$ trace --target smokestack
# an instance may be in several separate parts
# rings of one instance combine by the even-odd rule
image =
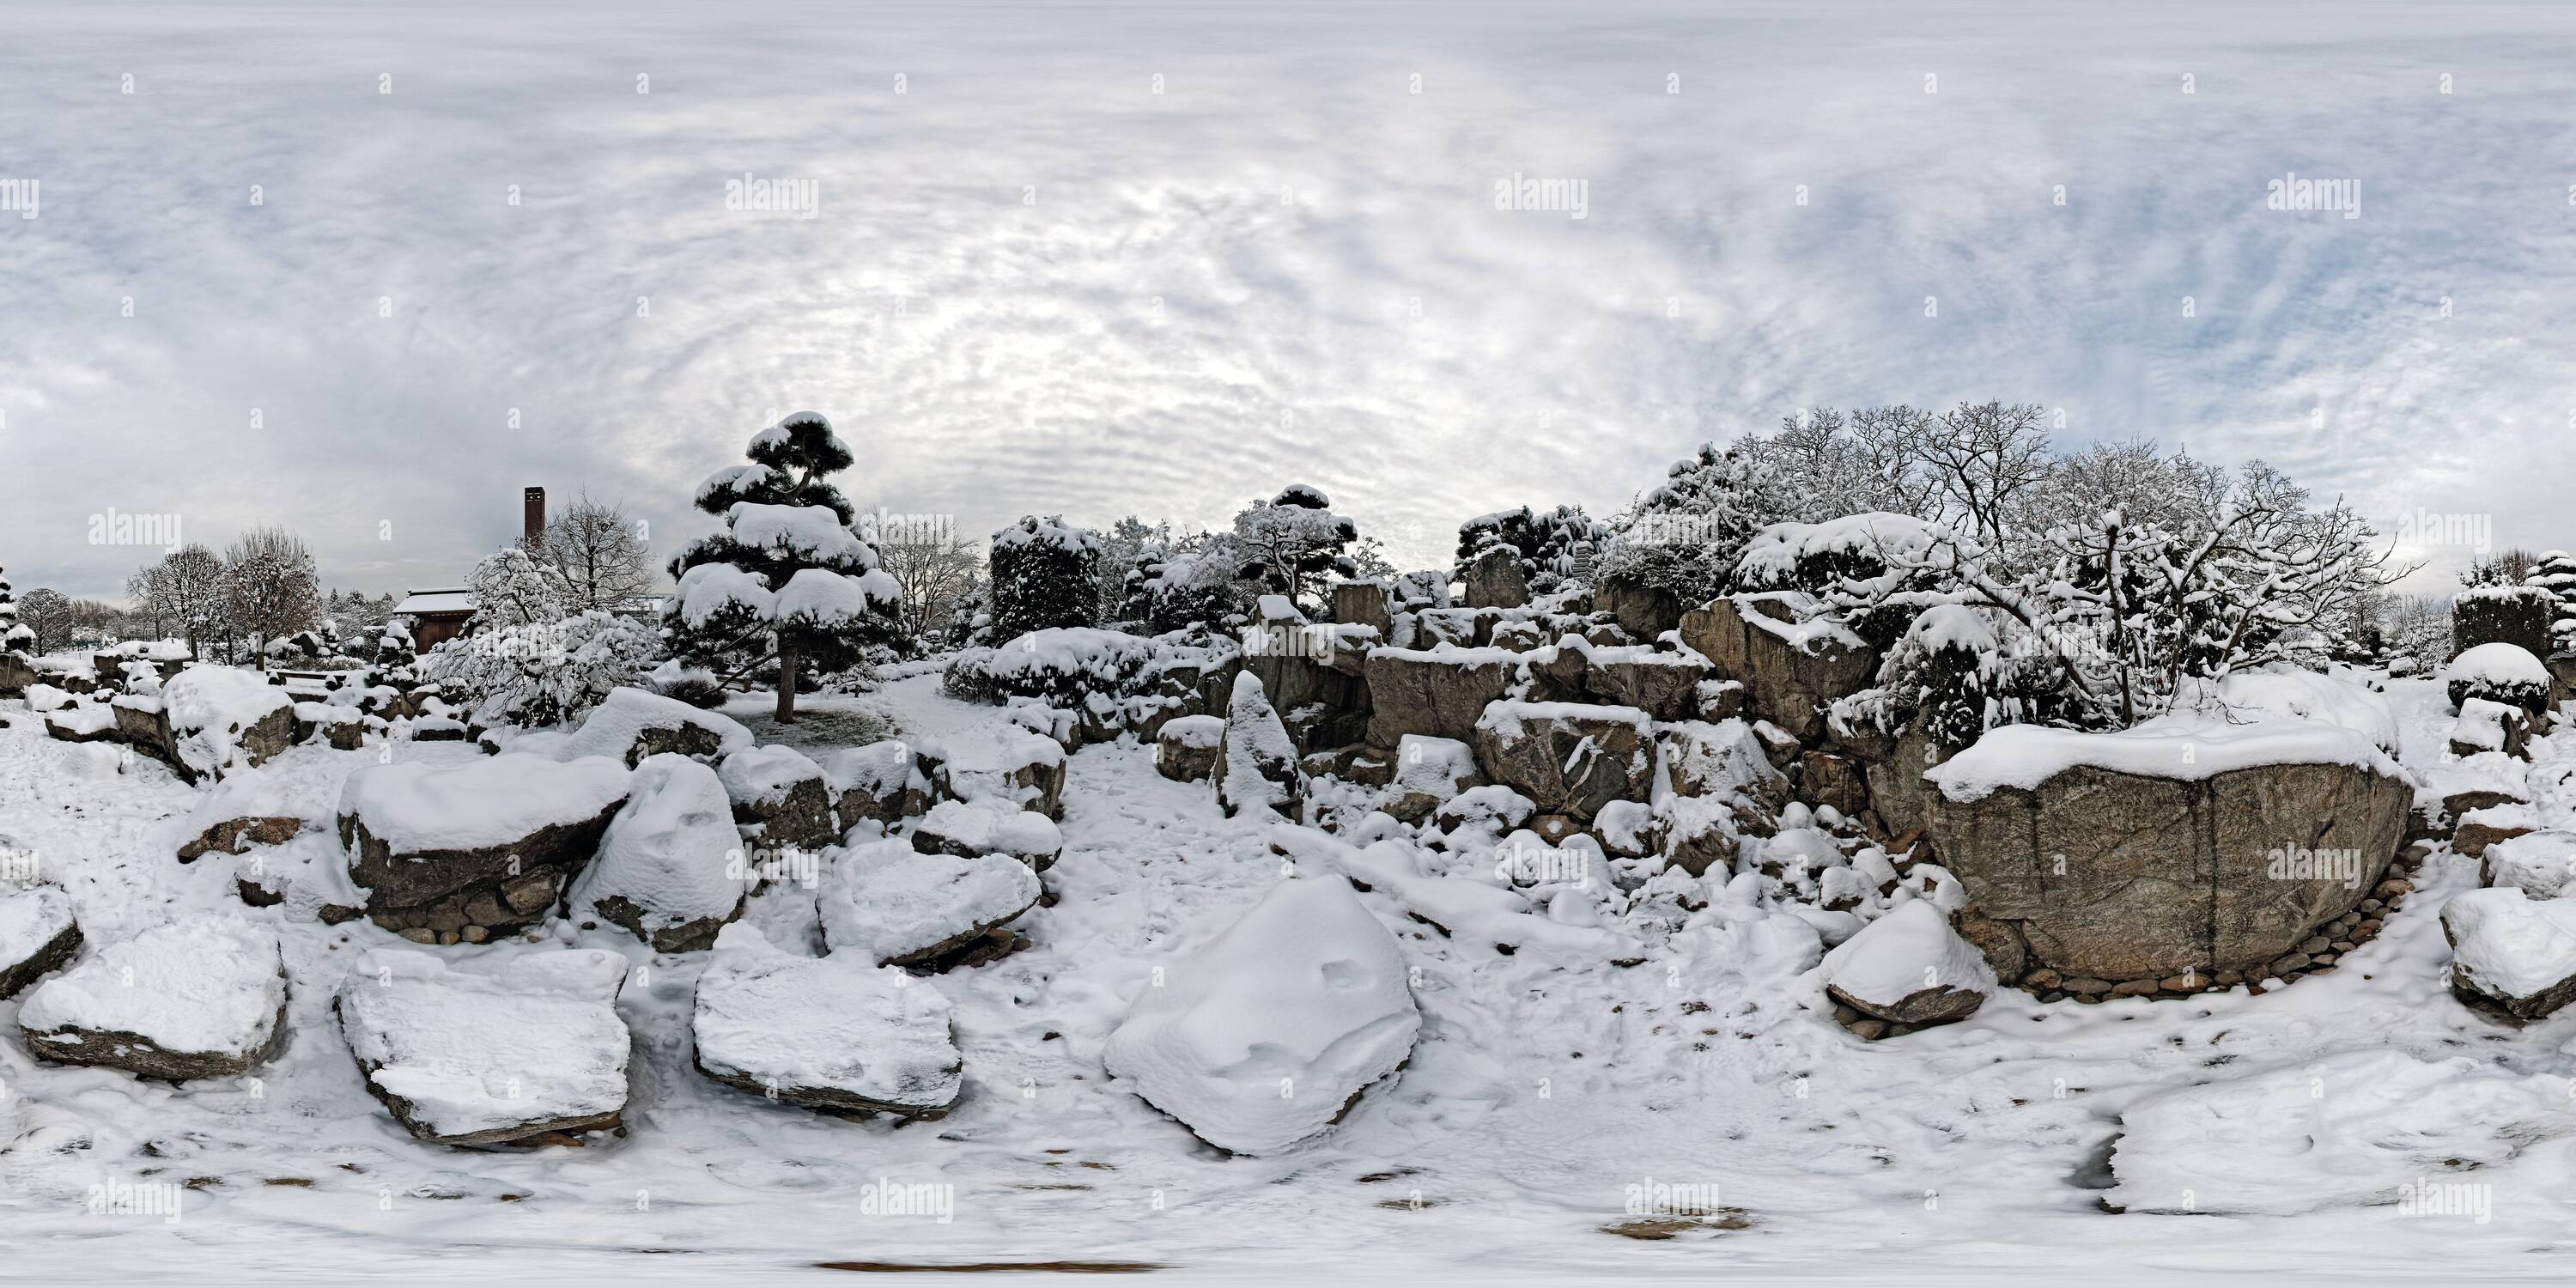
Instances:
[[[523,536],[525,545],[531,548],[538,546],[544,535],[546,520],[545,493],[542,487],[532,486],[524,489],[523,502]]]

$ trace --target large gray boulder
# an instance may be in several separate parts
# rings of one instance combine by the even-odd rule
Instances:
[[[1224,738],[1225,722],[1220,716],[1194,715],[1174,719],[1164,724],[1157,734],[1157,770],[1162,777],[1181,782],[1208,780],[1214,777]]]
[[[819,848],[839,840],[833,792],[823,769],[800,751],[781,745],[751,747],[724,758],[717,774],[730,801],[734,820],[756,830],[759,841],[766,847]]]
[[[750,867],[734,824],[727,788],[708,767],[677,753],[661,753],[645,759],[633,773],[629,796],[601,837],[594,860],[582,868],[570,891],[569,907],[576,922],[615,924],[665,954],[710,948],[722,927],[739,915],[747,897]]]
[[[911,744],[897,740],[888,740],[832,752],[819,763],[834,797],[837,825],[844,830],[863,820],[889,825],[927,811],[931,802],[932,782],[922,771]]]
[[[1409,733],[1468,742],[1473,737],[1476,724],[1486,705],[1504,695],[1520,663],[1515,656],[1499,650],[1420,650],[1381,648],[1369,652],[1365,665],[1372,709],[1366,739],[1370,746],[1392,749]]]
[[[539,921],[554,904],[567,881],[588,861],[627,796],[631,772],[619,762],[600,756],[561,761],[523,753],[505,754],[452,765],[405,762],[361,767],[344,781],[336,820],[352,883],[366,892],[366,913],[380,925],[422,943],[474,942]]]
[[[1671,592],[1625,578],[1611,577],[1603,580],[1595,588],[1595,608],[1610,613],[1617,624],[1636,640],[1652,641],[1666,631],[1677,630],[1687,606]]]
[[[1499,701],[1489,704],[1475,726],[1476,761],[1488,777],[1527,796],[1542,814],[1565,814],[1586,821],[1611,801],[1645,799],[1654,765],[1649,717],[1635,708],[1578,704]]]
[[[1486,551],[1467,566],[1463,578],[1467,605],[1479,608],[1516,608],[1525,606],[1531,601],[1527,580],[1515,551],[1498,547]]]
[[[1679,630],[1682,643],[1707,658],[1720,676],[1744,683],[1752,710],[1810,745],[1821,740],[1826,731],[1824,708],[1871,685],[1878,668],[1878,654],[1850,632],[1823,620],[1806,620],[1813,607],[1804,596],[1786,592],[1719,598],[1684,615]]]
[[[2028,962],[2069,976],[2121,981],[2241,970],[2253,975],[2295,952],[2314,930],[2369,898],[2403,838],[2414,789],[2366,737],[2311,722],[2193,722],[2170,719],[2119,734],[2083,734],[2021,726],[1995,730],[1933,770],[1930,828],[1936,852],[2006,944],[1987,947],[1999,970],[2008,970],[2014,942],[2026,948]]]

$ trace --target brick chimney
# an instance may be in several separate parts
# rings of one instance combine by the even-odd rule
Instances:
[[[523,500],[523,543],[530,548],[536,547],[543,538],[546,522],[545,492],[542,487],[532,486],[524,489]]]

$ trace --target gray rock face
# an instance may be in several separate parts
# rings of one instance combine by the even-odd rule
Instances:
[[[865,819],[889,825],[927,811],[930,805],[931,782],[918,768],[913,748],[905,742],[890,740],[833,752],[820,763],[834,794],[837,826],[845,829]]]
[[[470,926],[490,933],[520,928],[543,918],[571,876],[589,860],[626,798],[626,770],[598,757],[561,763],[527,755],[505,755],[457,766],[436,768],[413,762],[361,768],[345,784],[337,822],[341,841],[350,856],[349,880],[366,891],[366,912],[377,923],[420,942],[456,942]],[[469,830],[419,825],[456,802],[508,796],[511,809],[479,818]]]
[[[1369,653],[1365,671],[1372,704],[1366,739],[1371,746],[1393,749],[1408,733],[1468,742],[1486,705],[1503,695],[1518,664],[1513,660],[1470,653],[1445,653],[1381,648]]]
[[[1884,758],[1864,760],[1864,774],[1869,801],[1893,837],[1928,829],[1936,789],[1922,779],[1923,772],[1932,767],[1933,741],[1918,727],[1910,727],[1894,739]]]
[[[1774,594],[1722,597],[1684,615],[1679,629],[1682,643],[1708,658],[1721,677],[1743,682],[1751,709],[1808,744],[1819,741],[1826,732],[1823,707],[1869,686],[1878,670],[1878,654],[1842,632],[1798,629],[1789,624],[1801,596]]]
[[[2003,787],[1970,804],[1933,794],[1930,827],[1936,852],[1986,918],[2020,934],[2032,962],[2073,977],[2130,980],[2261,967],[2297,949],[2313,930],[2369,898],[2403,836],[2413,790],[2402,781],[2345,764],[2293,764],[2232,770],[2197,781],[2146,777],[2087,766],[2068,768],[2031,790]],[[2307,876],[2279,864],[2290,847],[2357,858],[2357,873]]]
[[[1478,608],[1516,608],[1526,606],[1530,601],[1529,587],[1513,551],[1498,548],[1486,551],[1467,567],[1464,578],[1466,604]]]
[[[1367,731],[1371,706],[1371,689],[1357,669],[1357,655],[1352,656],[1351,669],[1335,666],[1333,658],[1292,651],[1246,654],[1242,672],[1256,676],[1301,752],[1324,750],[1360,741]]]
[[[1390,598],[1386,587],[1377,581],[1354,580],[1334,584],[1331,594],[1331,618],[1336,622],[1370,626],[1377,630],[1381,639],[1392,638],[1393,626]]]
[[[1648,716],[1635,708],[1553,703],[1499,702],[1489,705],[1475,727],[1476,760],[1488,778],[1528,797],[1542,814],[1563,814],[1587,821],[1611,801],[1644,799],[1653,767]]]
[[[1640,583],[1614,577],[1602,581],[1595,589],[1595,607],[1612,615],[1614,621],[1633,638],[1642,641],[1652,641],[1664,632],[1678,629],[1686,607],[1672,592],[1646,586]]]

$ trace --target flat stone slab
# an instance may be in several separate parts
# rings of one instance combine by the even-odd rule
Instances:
[[[944,995],[907,972],[849,956],[805,957],[778,950],[754,927],[738,923],[724,928],[698,982],[692,1019],[697,1063],[703,1073],[729,1085],[803,1107],[923,1117],[939,1117],[955,1102],[962,1085],[962,1060],[952,1036],[951,1008]]]
[[[283,1040],[287,988],[275,934],[238,917],[210,917],[156,928],[98,949],[83,961],[33,989],[19,1010],[19,1025],[30,1048],[41,1058],[124,1069],[148,1077],[177,1080],[238,1075],[265,1061]]]
[[[629,1100],[630,1034],[613,1007],[627,970],[626,958],[603,950],[568,950],[517,955],[496,967],[454,965],[417,950],[376,949],[360,956],[334,1002],[344,1034],[370,1089],[412,1136],[454,1146],[500,1146],[536,1136],[616,1127]]]
[[[1005,854],[972,858],[920,853],[904,838],[857,845],[829,859],[816,897],[825,941],[833,953],[849,952],[881,965],[929,964],[1026,912],[1043,894],[1038,876],[1026,863]]]

